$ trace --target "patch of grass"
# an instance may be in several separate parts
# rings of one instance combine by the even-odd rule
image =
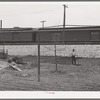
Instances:
[[[57,65],[58,71],[56,71],[55,58],[52,56],[43,56],[41,57],[40,76],[40,82],[38,82],[38,74],[37,57],[35,56],[27,56],[22,58],[23,60],[26,64],[21,64],[23,65],[19,67],[22,69],[22,72],[15,71],[10,69],[6,69],[1,72],[1,82],[9,82],[5,85],[6,84],[0,84],[0,88],[5,87],[8,91],[8,86],[9,88],[9,90],[13,90],[17,89],[22,90],[35,90],[42,91],[40,90],[49,91],[99,91],[100,89],[100,59],[92,58],[91,59],[87,58],[78,58],[77,61],[77,65],[72,65],[71,62],[71,58],[67,57],[57,57]],[[26,77],[20,75],[25,74],[30,75]],[[9,78],[7,80],[7,75],[12,78]],[[12,84],[13,86],[11,87],[10,85]],[[20,89],[18,88],[19,86],[20,88]],[[28,87],[30,88],[25,88]]]

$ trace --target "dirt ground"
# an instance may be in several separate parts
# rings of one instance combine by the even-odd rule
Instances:
[[[57,57],[57,66],[58,70],[56,72],[55,58],[53,57],[41,57],[41,63],[40,78],[40,82],[38,82],[38,74],[37,61],[37,57],[29,56],[25,56],[27,57],[23,57],[23,60],[24,64],[18,66],[18,67],[23,70],[20,72],[8,67],[0,70],[0,91],[100,91],[100,59],[98,58],[78,58],[77,60],[77,64],[76,66],[71,64],[71,58],[65,57]],[[25,63],[28,62],[27,64]]]

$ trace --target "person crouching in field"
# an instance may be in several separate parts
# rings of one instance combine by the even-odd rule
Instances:
[[[76,65],[76,53],[74,49],[73,49],[71,54],[72,64],[72,65]]]

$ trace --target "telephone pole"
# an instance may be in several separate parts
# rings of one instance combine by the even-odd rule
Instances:
[[[55,36],[55,40],[54,49],[55,59],[56,71],[57,72],[58,71],[57,64],[57,47],[56,43],[57,39],[57,33]]]
[[[40,36],[39,32],[37,33],[38,39],[38,82],[40,82]]]
[[[2,28],[2,20],[0,20],[0,28]]]
[[[40,82],[40,35],[39,30],[37,34],[38,38],[38,82]],[[42,23],[42,28],[44,28],[44,22],[47,22],[45,21],[41,21]]]
[[[3,39],[3,58],[5,58],[5,44]],[[2,20],[0,20],[0,27],[2,30]],[[4,37],[3,38],[4,40]]]
[[[44,24],[46,21],[44,19],[42,22],[41,20],[42,26],[42,28],[44,28]]]
[[[63,36],[62,40],[63,38],[63,44],[65,41],[65,29],[66,17],[66,6],[68,9],[68,4],[67,7],[64,3],[63,7],[64,5],[64,11],[63,24]]]

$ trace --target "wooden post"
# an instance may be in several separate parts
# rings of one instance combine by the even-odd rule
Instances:
[[[5,49],[4,40],[3,43],[3,59],[5,59]]]
[[[37,33],[38,37],[38,82],[40,82],[40,36],[39,32]]]
[[[55,59],[56,71],[58,70],[57,65],[57,59],[56,55],[57,57],[56,52],[56,41],[55,43],[55,47],[54,45],[55,50],[54,51],[55,55]]]
[[[65,42],[65,29],[66,17],[66,6],[68,9],[68,4],[67,7],[64,3],[63,7],[64,5],[64,11],[63,24],[63,33],[62,40],[64,44]]]
[[[1,29],[2,27],[2,19],[1,21]]]

